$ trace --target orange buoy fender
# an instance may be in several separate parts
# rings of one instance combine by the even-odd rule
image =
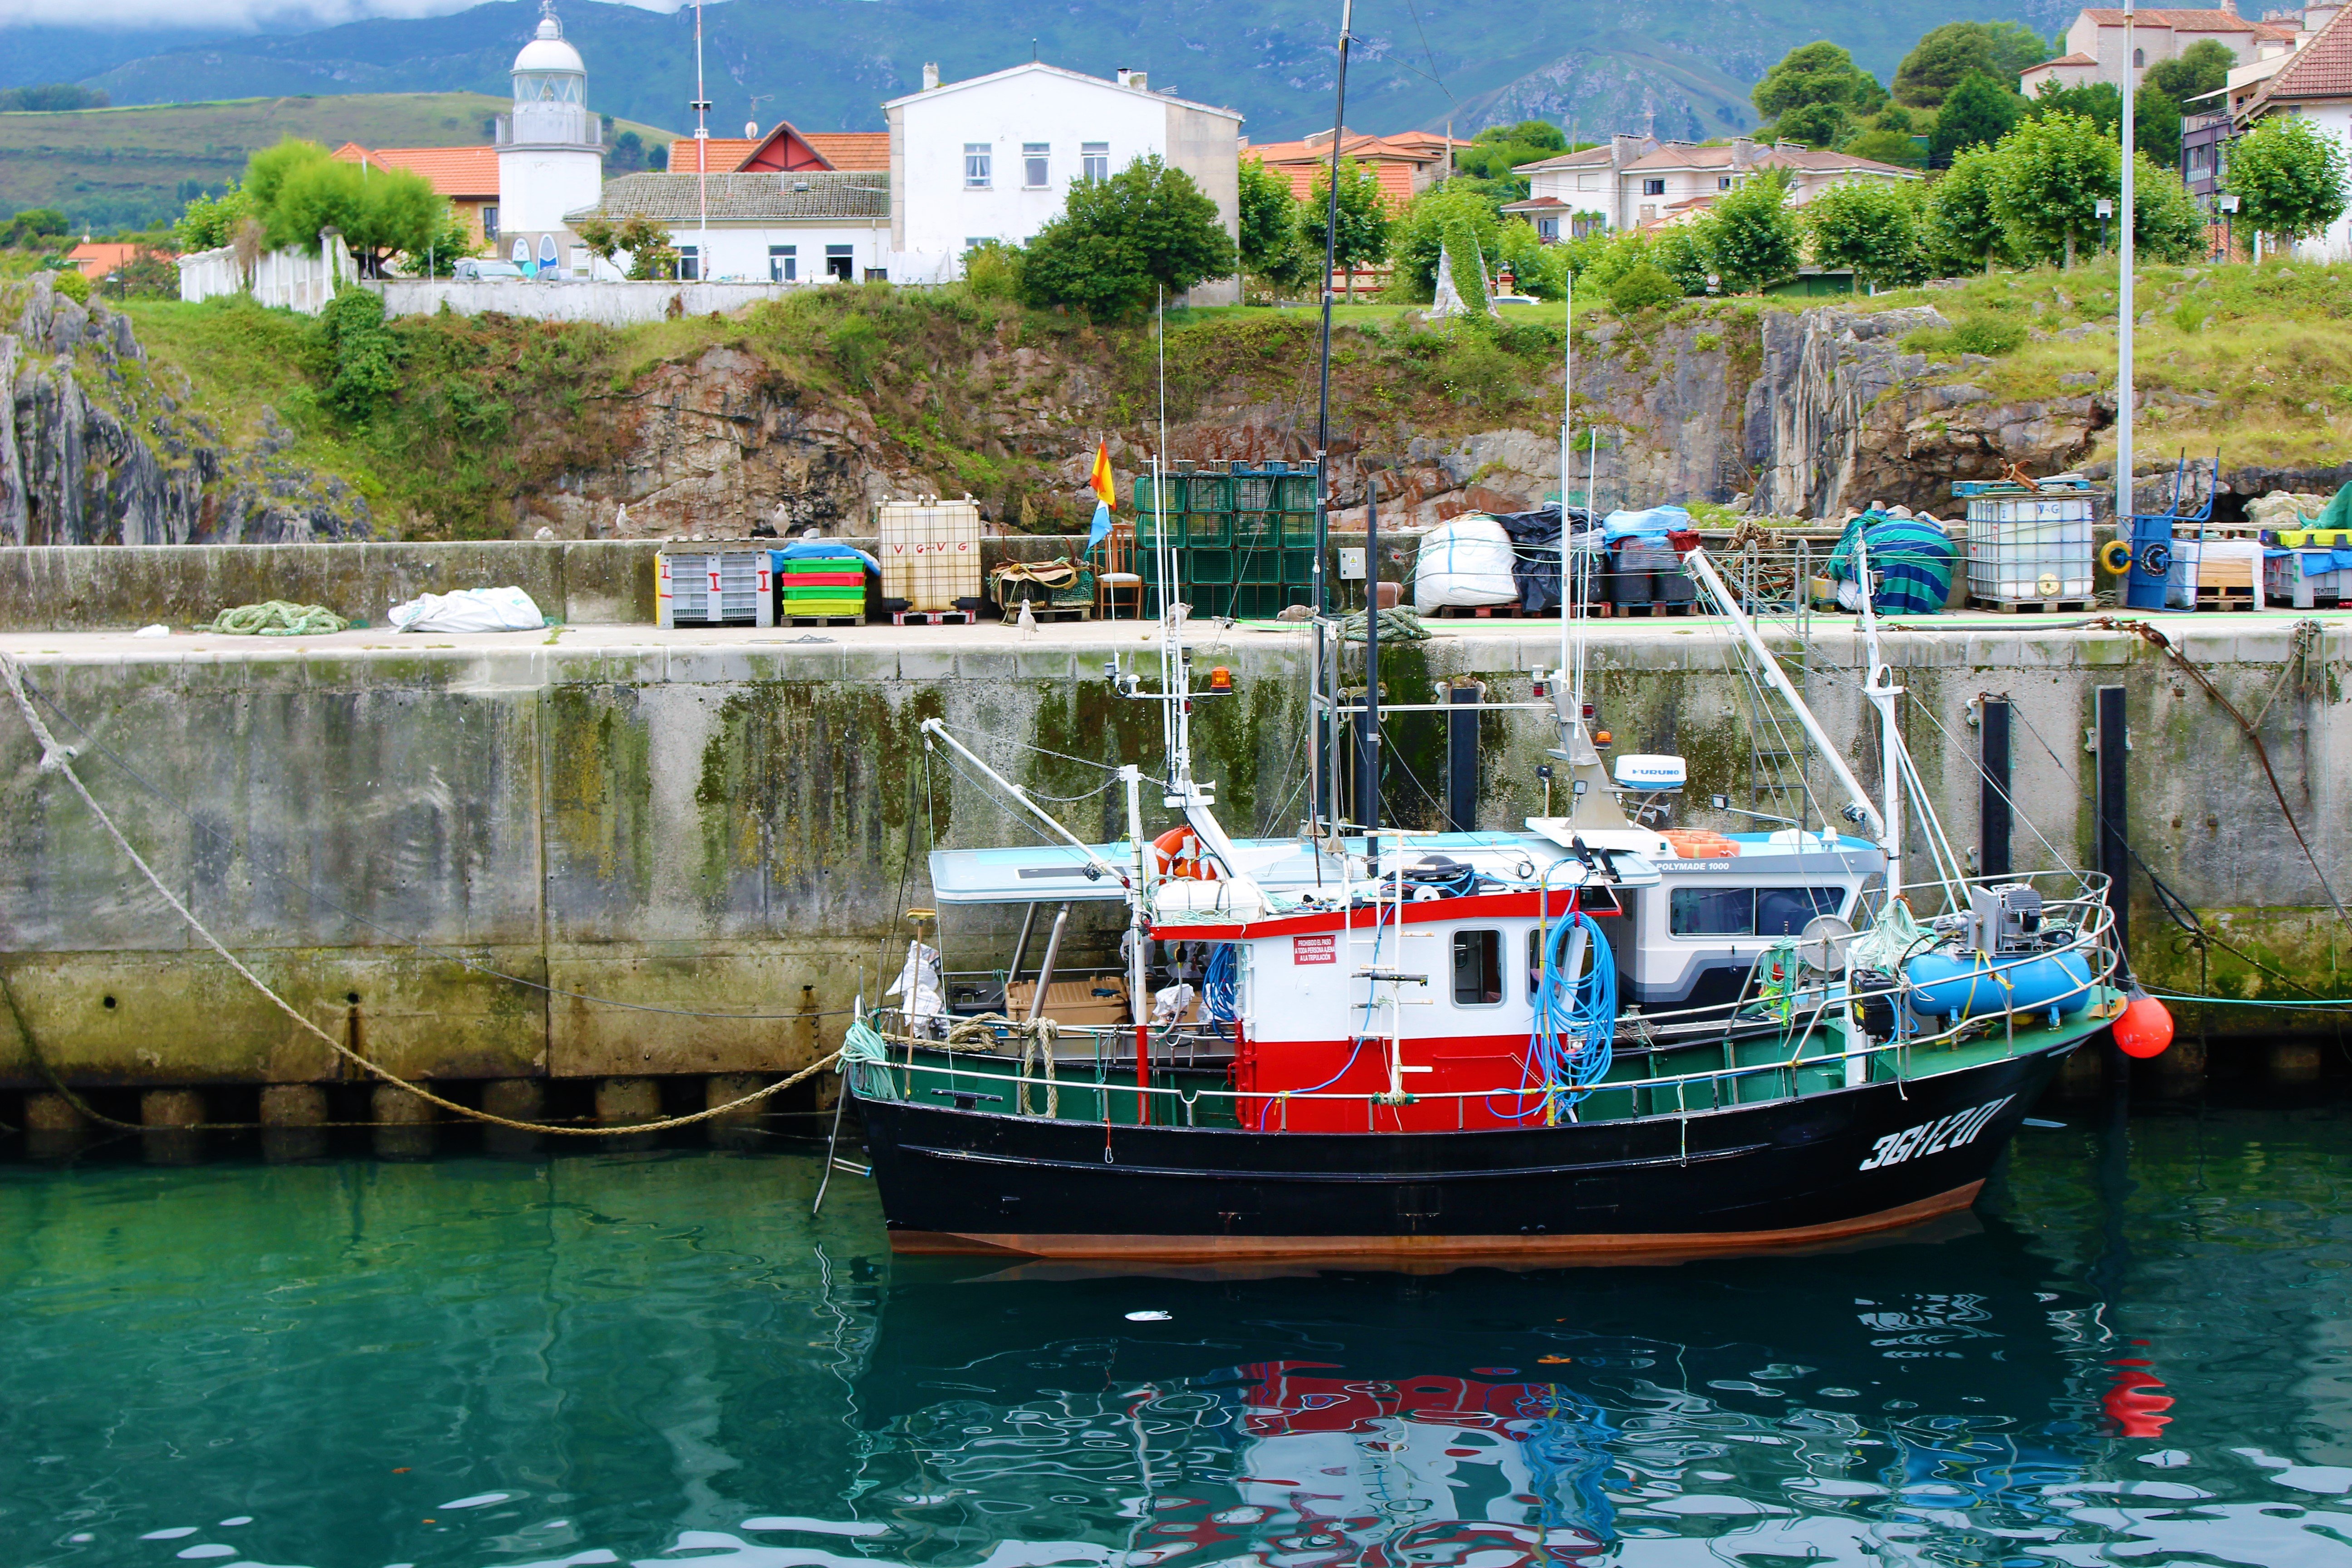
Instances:
[[[1180,825],[1160,835],[1153,843],[1157,866],[1161,875],[1181,879],[1217,880],[1219,874],[1213,862],[1209,859],[1194,830],[1188,825]]]
[[[2131,1001],[2111,1027],[2116,1046],[2127,1056],[2140,1060],[2154,1058],[2168,1048],[2174,1036],[2174,1022],[2165,1005],[2155,997],[2142,994]]]

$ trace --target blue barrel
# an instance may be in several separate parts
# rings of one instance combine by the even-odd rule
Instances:
[[[1913,1010],[1927,1016],[1953,1018],[2046,1009],[2055,1004],[2062,1016],[2078,1013],[2090,1000],[2088,963],[2080,953],[2069,952],[2028,958],[1990,959],[1974,952],[1958,955],[1938,951],[1915,957],[1906,967],[1914,987]]]

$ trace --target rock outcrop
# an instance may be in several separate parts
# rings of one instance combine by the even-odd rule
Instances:
[[[186,387],[169,373],[152,374],[127,317],[95,301],[85,306],[56,291],[49,278],[38,276],[16,294],[16,315],[0,333],[0,542],[35,544],[274,542],[366,536],[372,530],[367,503],[340,479],[317,476],[278,460],[292,438],[266,410],[259,437],[239,447],[187,407]]]

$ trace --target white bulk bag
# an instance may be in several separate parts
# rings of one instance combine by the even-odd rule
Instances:
[[[1513,577],[1514,554],[1511,538],[1494,518],[1482,512],[1466,512],[1435,525],[1422,536],[1415,566],[1414,603],[1423,612],[1444,607],[1491,605],[1514,602],[1520,596]]]
[[[540,630],[547,624],[532,598],[518,586],[499,588],[459,590],[445,595],[427,594],[391,608],[387,617],[398,630],[441,633]]]

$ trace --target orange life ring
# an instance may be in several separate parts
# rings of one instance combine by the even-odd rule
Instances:
[[[1208,857],[1194,830],[1187,825],[1180,825],[1160,835],[1153,843],[1156,868],[1160,876],[1191,879],[1215,880],[1220,877],[1216,866]]]

